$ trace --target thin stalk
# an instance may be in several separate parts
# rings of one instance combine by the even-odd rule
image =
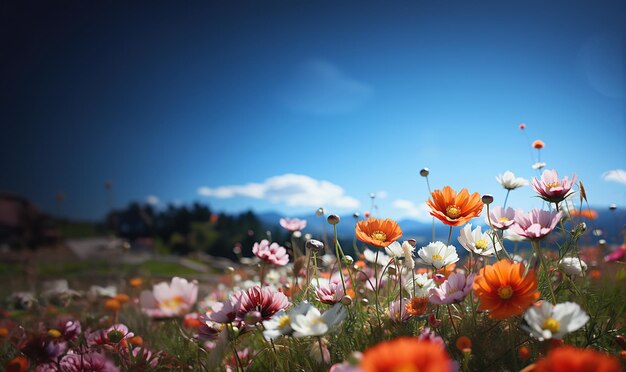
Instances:
[[[447,304],[447,309],[451,324],[454,330],[455,334],[456,335],[460,334],[459,333],[454,322],[450,307],[450,304]]]
[[[539,258],[541,267],[543,269],[546,280],[546,284],[549,290],[553,304],[557,304],[556,297],[552,285],[545,260],[540,250],[540,244],[539,240],[533,239],[531,241],[532,245],[536,252]]]
[[[503,210],[506,209],[506,206],[510,192],[512,190],[508,189],[507,190],[507,191],[504,202],[503,206]]]
[[[333,225],[333,229],[335,245],[335,250],[337,262],[343,289],[344,290],[344,294],[347,293],[345,282],[343,274],[342,263],[341,264],[342,258],[339,253],[339,245],[337,235],[337,229],[336,225],[337,224]]]
[[[379,293],[379,288],[378,267],[378,263],[379,249],[377,249],[376,252],[374,267],[375,275],[375,289],[374,287],[375,299],[376,313],[379,325],[379,326],[382,330],[382,321],[380,315]]]

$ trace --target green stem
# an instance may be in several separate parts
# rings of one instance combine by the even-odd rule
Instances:
[[[546,263],[543,255],[540,250],[540,241],[534,238],[531,242],[539,258],[541,267],[542,267],[546,281],[546,284],[548,288],[554,305],[557,304],[555,295]]]

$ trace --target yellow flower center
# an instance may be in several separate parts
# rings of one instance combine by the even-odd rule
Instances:
[[[281,317],[278,320],[278,327],[279,329],[283,329],[289,325],[290,323],[290,317],[286,315]]]
[[[499,288],[497,292],[500,298],[505,300],[511,298],[513,294],[513,290],[510,285],[509,287],[508,285],[500,288]]]
[[[383,232],[379,230],[377,230],[370,235],[372,239],[383,242],[384,241],[386,240],[386,234]]]
[[[509,220],[510,219],[506,217],[503,217],[499,218],[499,221],[502,222],[508,222]]]
[[[546,187],[551,188],[560,187],[562,186],[560,182],[553,182],[546,185],[548,186]]]
[[[543,324],[543,329],[548,330],[554,333],[558,332],[560,328],[560,323],[555,319],[551,317],[545,320]]]
[[[488,244],[486,240],[484,239],[479,239],[475,244],[476,249],[483,250],[487,248]]]
[[[61,332],[59,330],[55,329],[49,329],[48,331],[48,335],[53,338],[59,338],[61,336]]]
[[[443,259],[443,257],[442,256],[438,254],[434,254],[433,256],[432,254],[432,259],[435,260],[437,260],[442,261]]]
[[[185,303],[184,302],[183,298],[179,296],[178,296],[171,298],[164,301],[160,303],[160,307],[165,308],[172,310],[179,308],[181,304]]]
[[[448,206],[446,209],[446,215],[451,218],[454,219],[458,218],[461,214],[461,209],[457,206],[453,204],[453,205]]]
[[[418,368],[414,365],[407,363],[408,364],[404,364],[393,369],[392,372],[419,372],[419,368]]]

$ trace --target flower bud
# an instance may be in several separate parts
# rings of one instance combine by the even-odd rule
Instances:
[[[610,204],[609,209],[609,210],[613,211],[617,209],[617,205],[615,204]]]
[[[407,241],[411,246],[415,247],[416,243],[416,240],[414,239],[408,239]]]
[[[429,174],[429,169],[427,168],[422,168],[419,173],[423,177],[427,177]]]
[[[342,297],[341,302],[344,306],[348,306],[352,304],[352,298],[348,295],[346,295]]]
[[[246,324],[251,325],[255,324],[262,320],[262,316],[260,312],[258,311],[251,311],[245,314],[244,320]]]
[[[319,217],[323,216],[324,214],[324,209],[322,208],[318,208],[316,212],[316,216]]]
[[[312,252],[318,252],[324,249],[324,244],[320,241],[315,239],[311,239],[306,242],[306,248],[310,250]]]
[[[387,269],[387,274],[390,275],[395,275],[397,271],[395,267],[391,266],[390,265]]]
[[[373,199],[375,198],[375,194],[374,193],[370,193],[370,198]]]
[[[441,284],[446,280],[445,275],[438,273],[434,275],[433,278],[436,283]]]
[[[484,204],[490,204],[492,203],[494,199],[492,195],[490,194],[486,194],[482,196],[482,199],[481,199]]]
[[[340,222],[340,218],[339,216],[335,214],[330,214],[327,219],[328,223],[332,225],[336,225]]]
[[[362,306],[367,307],[369,304],[369,302],[367,298],[361,298],[360,301]]]
[[[358,212],[355,212],[353,215],[354,218],[357,219],[361,216],[360,215]]]
[[[433,314],[430,314],[428,317],[428,322],[431,328],[438,328],[441,324],[442,321],[436,318],[437,317]]]

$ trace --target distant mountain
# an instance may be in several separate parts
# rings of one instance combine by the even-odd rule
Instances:
[[[598,218],[594,220],[585,220],[577,219],[577,221],[584,221],[587,225],[587,231],[581,239],[581,243],[588,244],[596,244],[600,239],[604,239],[610,244],[620,244],[623,240],[622,230],[626,221],[626,211],[622,210],[611,211],[607,210],[593,209],[598,212]],[[432,240],[432,223],[408,219],[398,220],[398,222],[403,231],[403,238],[412,238],[417,240],[418,244],[426,244]],[[309,233],[318,238],[323,235],[323,228],[330,235],[333,229],[326,221],[327,216],[319,217],[314,214],[294,216],[307,221],[307,226],[303,233]],[[337,229],[340,240],[346,240],[351,241],[354,237],[354,227],[357,221],[352,215],[342,215]],[[256,215],[266,225],[268,229],[279,228],[279,219],[285,216],[276,212],[267,212]],[[435,240],[446,241],[449,233],[449,227],[435,219]],[[483,218],[485,211],[482,216],[471,221],[474,226],[485,225]],[[454,227],[451,241],[456,244],[460,228]],[[571,222],[566,222],[566,228],[571,228]]]

